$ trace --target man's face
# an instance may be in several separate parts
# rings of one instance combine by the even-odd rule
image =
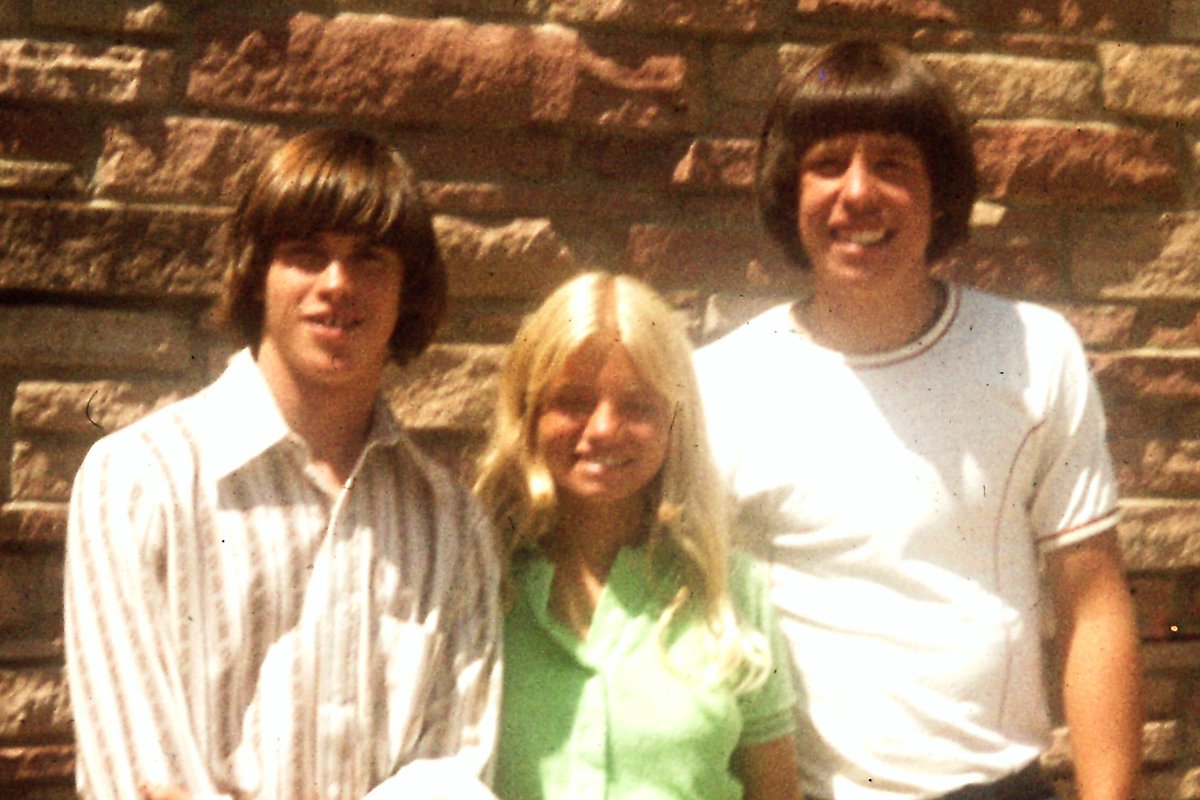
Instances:
[[[800,237],[818,279],[868,287],[893,285],[893,281],[924,280],[927,276],[925,253],[930,238],[933,215],[931,183],[922,153],[916,143],[906,136],[879,132],[851,132],[820,140],[807,150],[800,162],[798,224]]]
[[[264,319],[257,360],[272,387],[291,386],[306,388],[366,385],[374,392],[388,354],[388,342],[398,319],[404,267],[394,250],[374,244],[363,235],[323,231],[305,239],[283,240],[274,246],[263,287]]]

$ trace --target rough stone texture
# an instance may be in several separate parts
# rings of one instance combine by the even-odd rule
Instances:
[[[110,47],[42,42],[31,40],[0,40],[0,99],[73,103],[98,103],[124,105],[159,103],[167,99],[174,63],[172,55],[168,52],[127,46]]]
[[[18,440],[13,446],[11,470],[11,496],[15,501],[65,502],[69,499],[72,482],[90,444],[64,444],[60,442],[37,444]]]
[[[63,434],[75,436],[96,437],[112,432],[133,422],[150,412],[184,396],[188,391],[174,384],[160,382],[135,384],[115,381],[98,381],[79,383],[64,383],[48,381],[28,381],[18,384],[13,403],[12,417],[14,430],[18,433]]]
[[[1193,355],[1150,352],[1146,354],[1096,354],[1093,358],[1093,371],[1106,397],[1112,397],[1142,401],[1172,402],[1176,403],[1193,402],[1200,399],[1200,359]]]
[[[1055,125],[1039,123],[983,123],[975,126],[975,147],[985,195],[993,199],[1099,207],[1119,207],[1150,203],[1168,203],[1178,198],[1180,174],[1172,141],[1149,131],[1105,125]]]
[[[21,19],[20,15],[19,0],[0,0],[0,25],[14,25]]]
[[[980,2],[972,5],[982,26],[1000,29],[1049,29],[1082,34],[1095,34],[1116,37],[1151,37],[1160,34],[1165,23],[1164,4],[1137,2],[1126,0],[1014,0],[1010,2]]]
[[[936,273],[945,278],[1006,296],[1045,299],[1055,298],[1062,292],[1056,254],[1051,246],[1029,242],[1005,245],[971,244],[962,247],[947,256],[936,268]]]
[[[82,190],[83,183],[72,164],[41,163],[0,160],[0,191],[20,191],[43,195],[75,194]]]
[[[1073,282],[1079,292],[1087,296],[1109,299],[1157,299],[1190,300],[1200,299],[1200,213],[1185,212],[1164,214],[1106,214],[1079,218],[1073,226],[1069,239],[1074,246],[1071,269]]]
[[[517,131],[456,132],[452,137],[441,133],[406,133],[398,139],[399,148],[419,176],[426,179],[449,180],[483,176],[532,180],[552,178],[566,170],[572,155],[572,142],[567,136],[527,130]]]
[[[450,295],[456,297],[479,297],[540,296],[569,276],[574,261],[566,244],[561,240],[548,220],[516,220],[502,227],[484,227],[459,218],[440,216],[435,219],[435,228],[450,279]]]
[[[676,170],[685,153],[685,144],[673,139],[662,140],[627,137],[605,136],[577,144],[571,162],[591,177],[600,178],[605,185],[659,191],[673,183]]]
[[[14,553],[0,551],[0,636],[9,641],[19,639],[52,639],[61,634],[62,618],[62,585],[63,575],[61,554],[50,552]]]
[[[180,31],[180,12],[168,2],[147,2],[143,0],[89,0],[83,3],[72,0],[33,0],[32,13],[35,24],[75,29],[135,33],[174,34]]]
[[[1195,349],[1200,348],[1200,312],[1192,312],[1188,315],[1165,318],[1157,316],[1148,320],[1149,330],[1145,340],[1145,345],[1152,348],[1175,349],[1190,348]]]
[[[70,779],[74,773],[74,745],[41,745],[32,747],[12,747],[0,748],[0,781],[9,782],[21,782]]]
[[[719,44],[713,47],[710,57],[709,80],[716,103],[714,127],[718,132],[745,135],[757,135],[769,103],[771,89],[777,82],[783,63],[782,49],[768,44],[749,47]],[[793,51],[802,49],[806,54],[810,49],[790,47]]]
[[[953,89],[958,105],[968,117],[1030,117],[1073,118],[1097,113],[1096,93],[1100,72],[1094,64],[1068,61],[1001,56],[951,55],[926,56],[925,63]]]
[[[104,146],[96,171],[95,182],[98,194],[147,200],[179,199],[197,202],[232,204],[247,173],[286,138],[277,126],[244,124],[215,120],[172,117],[165,120],[118,124],[104,132]]]
[[[1137,316],[1137,308],[1130,306],[1106,305],[1089,305],[1085,306],[1060,306],[1057,310],[1064,314],[1075,328],[1086,347],[1116,348],[1129,346],[1133,340],[1133,331]]]
[[[1200,40],[1200,0],[1171,0],[1169,15],[1169,32],[1174,37],[1183,39]]]
[[[329,20],[301,13],[280,24],[239,31],[222,18],[199,35],[199,56],[189,74],[187,96],[194,102],[221,107],[358,117],[393,121],[508,127],[534,123],[570,122],[605,129],[673,131],[692,129],[699,110],[687,59],[678,54],[641,50],[635,46],[614,45],[612,52],[600,53],[583,43],[577,33],[554,25],[525,28],[488,24],[475,26],[460,20],[394,20],[376,16],[342,15]]]
[[[424,183],[422,189],[427,202],[436,210],[450,214],[517,217],[543,214],[551,210],[558,216],[573,215],[595,220],[635,218],[661,211],[663,201],[659,195],[627,189],[593,189],[546,186],[529,186],[466,182]]]
[[[79,114],[47,109],[9,107],[0,109],[0,157],[52,161],[77,161],[86,154],[91,136],[90,127]]]
[[[66,681],[61,669],[44,667],[17,669],[0,667],[0,739],[14,739],[19,736],[61,736],[70,734],[71,719]]]
[[[224,214],[205,210],[166,210],[106,205],[60,204],[13,200],[0,205],[0,289],[26,289],[157,297],[169,296],[208,297],[216,293],[222,266],[219,256],[219,230]]]
[[[189,347],[190,331],[186,322],[168,312],[143,312],[74,308],[63,306],[0,306],[0,367],[8,369],[93,369],[184,372],[192,368],[194,359]]]
[[[1123,42],[1099,44],[1098,51],[1103,72],[1102,87],[1105,107],[1119,113],[1130,114],[1195,122],[1200,121],[1200,98],[1195,88],[1200,81],[1200,47],[1173,45],[1139,46]]]
[[[959,24],[961,20],[959,13],[953,5],[939,0],[796,0],[796,11],[802,15],[836,13],[857,15],[878,22],[883,19],[893,18],[899,21],[929,23]]]
[[[741,228],[699,228],[645,224],[631,226],[627,246],[628,260],[636,274],[662,289],[705,289],[715,291],[765,289],[770,285],[772,272],[787,272],[780,262],[781,258],[763,239],[758,231]]]
[[[610,0],[600,3],[589,0],[550,0],[546,5],[547,18],[564,23],[609,24],[650,29],[684,29],[695,32],[736,33],[760,33],[774,29],[780,23],[779,4],[766,0],[652,0]]]
[[[1124,515],[1119,527],[1126,568],[1133,571],[1192,569],[1200,568],[1200,538],[1194,535],[1200,520],[1200,504],[1194,501],[1180,502],[1137,500],[1124,502]]]
[[[478,431],[486,427],[495,408],[498,371],[507,348],[493,345],[462,345],[447,344],[434,346],[420,358],[401,369],[391,370],[386,379],[385,394],[401,422],[407,427],[421,430]]]
[[[757,144],[754,140],[734,139],[700,139],[692,142],[685,157],[676,165],[672,182],[678,186],[690,188],[747,190],[752,187],[754,178],[754,162]]]
[[[66,507],[56,503],[35,503],[9,503],[0,508],[0,544],[33,545],[56,545],[61,543],[65,537]]]
[[[1200,440],[1184,440],[1158,438],[1147,441],[1125,440],[1113,443],[1112,453],[1123,492],[1140,496],[1148,494],[1183,495],[1200,493]]]

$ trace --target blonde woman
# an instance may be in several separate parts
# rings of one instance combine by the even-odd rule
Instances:
[[[507,559],[510,602],[505,635],[506,668],[496,788],[504,800],[610,797],[773,800],[798,797],[793,737],[793,688],[762,576],[747,558],[726,556],[726,513],[721,486],[710,461],[687,338],[672,309],[649,288],[630,277],[593,273],[575,278],[554,292],[520,329],[503,370],[495,427],[475,486],[497,527]]]

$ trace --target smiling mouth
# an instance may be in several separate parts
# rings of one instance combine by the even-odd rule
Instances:
[[[325,329],[333,331],[350,331],[355,329],[362,324],[362,320],[347,317],[337,316],[322,316],[310,318],[309,322],[316,326]]]
[[[632,462],[632,458],[604,457],[580,457],[579,462],[586,466],[608,469],[618,468],[626,465]]]
[[[880,244],[889,238],[888,231],[881,230],[867,230],[847,232],[837,232],[834,238],[838,241],[850,244],[862,246],[872,246]]]

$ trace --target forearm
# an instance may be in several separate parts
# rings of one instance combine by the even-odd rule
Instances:
[[[1132,797],[1141,757],[1141,672],[1138,653],[1138,639],[1132,601],[1120,574],[1093,591],[1086,605],[1064,632],[1063,673],[1063,701],[1070,737],[1080,800],[1128,800]]]

